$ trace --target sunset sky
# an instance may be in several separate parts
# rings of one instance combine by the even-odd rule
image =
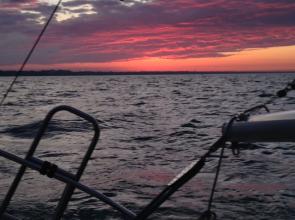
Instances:
[[[64,0],[59,10],[37,48],[26,69],[59,69],[105,71],[218,71],[295,71],[295,0],[153,0],[127,0],[123,2],[118,0]],[[25,57],[57,1],[53,0],[0,0],[0,70],[17,70]]]

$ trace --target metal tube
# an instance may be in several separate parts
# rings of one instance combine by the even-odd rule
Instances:
[[[76,174],[74,178],[77,182],[79,181],[85,169],[93,151],[94,150],[96,145],[99,138],[100,132],[97,122],[94,118],[89,115],[82,112],[76,109],[72,108],[68,106],[62,106],[61,108],[62,110],[66,110],[84,119],[92,124],[94,132],[94,135],[88,148],[84,157]],[[64,190],[61,198],[56,209],[53,219],[58,220],[61,218],[74,191],[75,187],[72,185],[68,184],[65,188]]]
[[[25,159],[29,160],[33,155],[40,141],[44,134],[47,129],[49,123],[53,116],[58,112],[63,111],[67,111],[80,117],[91,123],[93,125],[94,135],[92,139],[91,143],[89,147],[77,173],[75,179],[78,181],[80,178],[95,147],[99,137],[100,131],[97,122],[94,118],[87,114],[70,106],[62,105],[54,108],[47,114],[33,142],[26,155]],[[25,172],[27,166],[22,165],[19,170],[5,197],[0,208],[0,218],[7,208],[11,199],[13,196],[19,184],[21,179]],[[55,215],[55,219],[60,219],[74,190],[73,186],[67,186],[64,192],[64,196],[58,205],[57,210]],[[65,194],[66,190],[68,192]]]
[[[53,177],[54,178],[58,180],[67,184],[69,184],[90,195],[104,202],[109,205],[129,219],[134,219],[136,215],[136,214],[126,208],[118,203],[112,200],[108,197],[103,194],[96,191],[70,178],[73,175],[59,168],[56,172]],[[15,155],[2,150],[0,150],[0,156],[30,168],[34,170],[39,171],[43,162],[44,161],[38,160],[40,159],[32,158],[31,160],[27,160],[19,157]],[[40,162],[42,163],[38,162],[37,161],[42,161]]]
[[[295,129],[295,120],[275,120],[273,121],[258,121],[234,122],[228,132],[228,141],[237,142],[246,142],[250,143],[257,142],[291,142],[295,141],[295,137],[293,132]]]

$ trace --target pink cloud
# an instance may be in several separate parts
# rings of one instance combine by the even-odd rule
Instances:
[[[90,4],[97,13],[67,20],[61,23],[53,22],[41,43],[32,61],[36,63],[107,62],[153,57],[170,58],[193,58],[226,56],[225,53],[239,51],[251,48],[259,48],[295,45],[295,2],[286,0],[270,1],[262,0],[241,1],[233,0],[176,0],[172,1],[166,0],[151,1],[145,4],[138,2],[131,7],[127,6],[116,0],[102,1],[95,1],[85,0],[82,4]],[[33,2],[32,9],[46,16],[52,8],[44,5],[36,6],[36,2],[27,0],[16,3],[16,1],[8,1],[1,3],[0,8],[4,11],[0,17],[0,27],[1,39],[8,38],[10,32],[20,37],[29,46],[42,26],[34,22],[38,15],[31,15],[21,14],[17,11],[13,12],[4,9],[11,5],[22,7],[23,3]],[[27,47],[22,47],[15,43],[16,47],[11,49],[11,45],[0,44],[0,49],[8,56],[2,55],[0,61],[3,65],[9,63],[19,63],[20,61],[12,57],[11,50],[15,51],[27,50]],[[81,5],[80,1],[64,2],[64,7],[73,7]],[[19,41],[16,36],[15,42]]]

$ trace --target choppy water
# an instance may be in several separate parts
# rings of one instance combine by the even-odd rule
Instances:
[[[3,106],[0,112],[0,137],[1,148],[17,155],[24,156],[45,114],[54,106],[65,104],[78,108],[94,116],[99,122],[102,129],[100,140],[82,179],[82,182],[102,192],[107,193],[115,200],[138,212],[181,170],[204,153],[210,144],[221,135],[220,126],[234,114],[265,101],[274,93],[295,77],[290,74],[242,74],[238,75],[117,76],[61,77],[33,77],[21,78],[7,100],[7,105]],[[228,157],[224,160],[214,202],[214,210],[220,219],[237,220],[254,220],[273,219],[278,220],[295,219],[295,148],[293,143],[277,143],[275,144],[262,144],[245,147],[239,157],[232,156],[230,151],[225,151]],[[88,125],[67,114],[60,114],[50,127],[48,132],[37,151],[36,156],[55,163],[66,170],[74,171],[83,155],[92,134],[88,129]],[[57,181],[40,176],[37,172],[28,170],[9,208],[9,212],[23,219],[49,219],[54,210],[64,186]],[[215,169],[218,159],[210,159],[200,174],[192,180],[166,202],[162,206],[150,219],[195,219],[206,209]],[[120,215],[107,206],[77,190],[65,214],[64,219],[120,219]],[[3,199],[18,165],[0,158],[0,198]],[[290,93],[288,97],[277,101],[268,107],[273,111],[295,109],[295,94]],[[1,92],[8,86],[9,78],[0,78],[0,86]]]

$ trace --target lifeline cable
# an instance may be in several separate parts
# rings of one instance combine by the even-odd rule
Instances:
[[[256,106],[250,108],[237,115],[237,120],[240,121],[247,121],[252,112],[257,111],[255,110],[265,109],[265,111],[269,113],[270,111],[267,105],[275,103],[274,102],[274,101],[280,98],[286,97],[289,91],[295,90],[295,78],[293,81],[288,83],[286,87],[276,92],[276,94],[274,95],[267,101],[262,104],[260,104]]]
[[[26,65],[29,60],[35,49],[42,37],[51,21],[59,7],[62,1],[63,0],[59,0],[51,14],[44,26],[34,43],[31,49],[27,55],[25,59],[17,73],[15,74],[14,78],[10,84],[8,88],[1,99],[0,106],[2,106],[6,98],[11,91],[17,79],[23,71]]]
[[[285,97],[288,93],[289,91],[294,90],[295,90],[295,79],[291,82],[289,82],[285,88],[280,90],[276,92],[276,94],[263,104],[264,106],[265,107],[267,106],[265,105],[271,104],[276,100],[280,98]]]

